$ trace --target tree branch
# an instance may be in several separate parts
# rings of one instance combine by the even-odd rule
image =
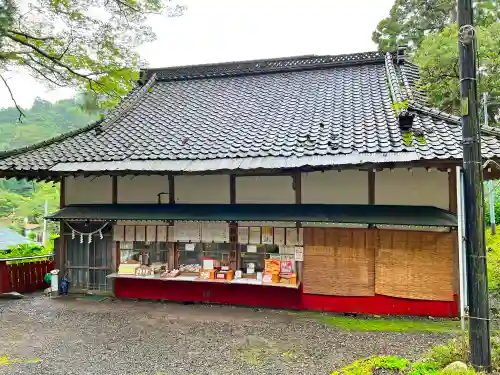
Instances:
[[[59,87],[66,87],[66,86],[56,81],[52,78],[51,78],[46,74],[36,67],[32,65],[27,61],[29,60],[23,60],[23,63],[27,66],[33,70],[41,76],[50,83]],[[53,74],[55,73],[53,72],[52,72]]]
[[[11,99],[19,113],[18,121],[21,122],[22,122],[22,117],[26,117],[23,111],[15,99],[11,89],[4,77],[1,75],[0,74],[0,78],[3,82],[9,92]]]
[[[55,64],[67,70],[74,75],[85,79],[89,79],[89,76],[93,75],[94,73],[87,74],[87,75],[79,73],[69,66],[60,61],[57,57],[52,56],[36,46],[35,46],[28,42],[18,38],[10,34],[5,35],[12,40],[32,49],[39,54],[53,62]]]
[[[26,33],[10,29],[6,31],[20,36],[22,36],[26,38],[35,40],[42,41],[54,40],[56,38],[52,37],[36,37]]]

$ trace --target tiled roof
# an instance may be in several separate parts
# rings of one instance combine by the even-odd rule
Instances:
[[[397,65],[393,54],[370,53],[336,56],[307,56],[268,60],[148,70],[142,73],[142,84],[125,99],[122,105],[102,121],[85,128],[28,148],[4,154],[0,161],[0,171],[5,175],[43,173],[89,172],[111,170],[150,171],[191,171],[249,169],[297,168],[305,166],[329,167],[351,164],[461,159],[461,126],[458,118],[427,107],[425,99],[414,87],[419,72],[413,64]],[[409,111],[415,115],[413,127],[420,136],[409,139],[400,128],[392,104],[409,98]],[[493,132],[482,137],[483,155],[488,158],[500,156],[500,142]]]

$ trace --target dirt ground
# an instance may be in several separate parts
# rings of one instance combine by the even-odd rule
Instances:
[[[50,298],[39,295],[30,295],[21,300],[0,300],[0,374],[88,375],[194,375],[283,374],[318,375],[329,374],[335,369],[352,361],[366,356],[388,354],[417,358],[430,347],[447,340],[450,335],[423,333],[351,332],[334,329],[317,320],[282,311],[221,306],[191,305],[164,303],[107,300],[99,301],[70,297]]]

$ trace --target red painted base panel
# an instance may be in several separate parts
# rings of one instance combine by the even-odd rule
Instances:
[[[238,285],[173,281],[125,279],[116,279],[115,290],[117,298],[126,298],[222,304],[302,310],[310,310],[340,313],[351,313],[385,315],[404,315],[446,317],[456,317],[458,313],[458,300],[456,296],[454,301],[426,301],[397,298],[378,295],[371,297],[345,297],[304,294],[301,288],[295,289],[249,285]]]

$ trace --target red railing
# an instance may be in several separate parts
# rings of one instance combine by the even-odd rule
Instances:
[[[6,258],[0,259],[0,293],[16,292],[23,293],[34,292],[48,286],[44,281],[44,276],[49,272],[54,269],[54,261],[48,260],[44,260],[49,256],[45,255],[45,256],[14,258]],[[19,261],[23,261],[23,263],[16,263]],[[40,258],[40,262],[36,260]]]

